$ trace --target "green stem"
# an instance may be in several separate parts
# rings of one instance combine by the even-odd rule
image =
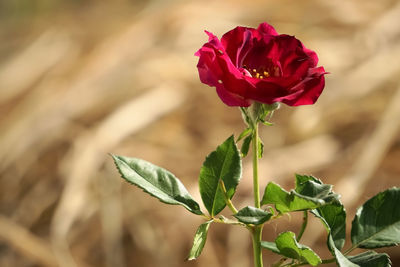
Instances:
[[[226,224],[231,225],[235,225],[242,226],[247,228],[247,225],[244,224],[234,220],[230,220],[225,218],[211,218],[212,221],[216,223]]]
[[[259,153],[258,148],[259,150],[258,143],[258,125],[256,122],[253,129],[253,136],[252,140],[253,150],[253,182],[254,200],[255,206],[256,208],[260,208],[260,197],[259,188],[258,169],[258,155]]]
[[[258,123],[255,123],[253,130],[252,142],[253,148],[252,150],[253,154],[253,180],[254,202],[256,208],[260,208],[259,180],[258,177],[258,141],[259,137],[258,136]],[[254,258],[254,267],[262,267],[263,265],[261,246],[262,235],[262,231],[263,225],[254,226],[252,233],[253,250]]]
[[[256,226],[253,228],[252,235],[253,251],[254,261],[254,266],[257,267],[263,267],[263,263],[261,247],[262,227],[262,225],[258,226]]]
[[[250,230],[252,229],[247,225],[236,220],[231,220],[226,218],[222,216],[221,216],[218,218],[205,215],[202,215],[202,216],[206,221],[210,221],[211,220],[216,223],[226,224],[233,225],[237,225],[242,226]]]
[[[308,212],[306,211],[304,211],[303,216],[303,223],[301,227],[300,231],[296,239],[299,242],[304,233],[305,230],[308,222]]]

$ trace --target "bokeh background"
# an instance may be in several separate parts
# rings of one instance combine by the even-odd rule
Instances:
[[[271,179],[289,189],[293,186],[293,172],[312,174],[333,185],[347,208],[349,225],[359,204],[386,188],[399,185],[400,160],[400,2],[395,0],[368,1],[364,0],[333,1],[315,0],[300,1],[288,0],[263,1],[215,0],[125,0],[105,1],[83,0],[0,0],[0,267],[60,266],[65,267],[150,267],[155,266],[244,267],[251,266],[251,240],[246,230],[234,226],[212,225],[204,252],[197,261],[185,262],[196,228],[203,221],[181,207],[164,205],[123,181],[119,176],[108,153],[140,157],[170,170],[180,178],[194,197],[199,201],[197,177],[205,156],[232,133],[239,134],[244,126],[238,109],[225,106],[218,98],[214,89],[200,83],[196,68],[197,58],[192,54],[208,39],[202,30],[207,29],[218,36],[238,25],[256,27],[265,20],[274,26],[278,32],[294,35],[318,53],[321,65],[328,71],[325,90],[316,105],[291,108],[283,105],[273,118],[275,126],[263,128],[261,132],[267,150],[261,164],[262,189]],[[323,258],[330,257],[325,245],[326,235],[321,225],[313,218],[302,242],[320,252]],[[272,241],[280,230],[288,229],[297,232],[302,218],[296,214],[266,225],[263,238]],[[251,169],[246,159],[244,175],[234,201],[239,208],[251,203]],[[400,248],[384,249],[391,255],[394,266],[400,266]],[[278,259],[265,251],[265,265]]]

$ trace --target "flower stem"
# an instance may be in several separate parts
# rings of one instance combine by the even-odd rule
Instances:
[[[260,196],[259,190],[258,167],[258,154],[259,156],[258,145],[259,140],[258,133],[258,123],[254,123],[252,140],[253,150],[252,148],[253,156],[253,180],[254,202],[256,208],[260,208]],[[263,265],[261,246],[262,235],[262,231],[263,225],[254,226],[252,233],[253,250],[254,260],[254,267],[262,267]]]
[[[258,148],[259,150],[258,141],[259,143],[258,136],[258,125],[256,122],[253,129],[253,136],[252,140],[253,150],[253,182],[254,200],[255,206],[256,208],[260,208],[260,197],[259,188],[258,169],[258,155],[259,153]]]
[[[257,226],[254,226],[252,233],[253,252],[254,260],[254,267],[263,267],[263,263],[261,247],[262,229],[263,226],[261,225]]]
[[[305,230],[308,222],[308,212],[306,211],[304,211],[303,216],[303,223],[301,227],[300,231],[296,239],[299,242],[301,238],[304,233]]]

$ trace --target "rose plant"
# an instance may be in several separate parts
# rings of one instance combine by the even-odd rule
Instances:
[[[199,175],[199,188],[201,197],[207,213],[202,211],[199,204],[192,197],[178,178],[168,171],[141,159],[112,155],[121,176],[127,181],[137,186],[166,204],[181,205],[190,212],[204,218],[205,222],[199,226],[195,235],[192,248],[189,253],[188,260],[196,259],[201,253],[206,241],[208,231],[212,223],[221,223],[241,226],[249,230],[252,238],[254,262],[255,267],[263,266],[262,249],[281,255],[281,259],[270,266],[288,266],[317,265],[335,262],[339,267],[370,266],[386,267],[391,265],[389,257],[386,253],[378,253],[370,249],[397,245],[400,241],[400,210],[397,205],[400,201],[400,188],[392,188],[380,193],[366,201],[358,210],[352,222],[351,237],[352,246],[343,252],[346,234],[346,212],[338,195],[332,191],[332,185],[325,184],[319,179],[309,175],[295,174],[295,188],[287,191],[274,182],[269,182],[260,198],[258,170],[258,161],[263,155],[263,144],[259,137],[259,124],[272,125],[268,120],[281,102],[290,106],[314,104],[324,89],[326,72],[323,67],[318,67],[318,58],[315,52],[307,48],[293,36],[278,34],[272,26],[263,22],[258,28],[237,27],[223,35],[221,39],[208,32],[209,40],[194,54],[199,57],[198,68],[200,80],[204,83],[215,88],[222,101],[229,106],[239,106],[246,127],[237,139],[231,136],[206,157]],[[310,214],[319,219],[327,230],[327,246],[333,258],[322,259],[311,248],[300,243]],[[246,156],[252,147],[254,206],[248,206],[237,209],[232,200],[242,175],[242,159]],[[277,219],[290,212],[303,212],[303,221],[298,234],[288,231],[278,234],[274,241],[262,240],[262,232],[266,222]],[[227,206],[232,213],[231,219],[219,214]],[[359,255],[348,255],[356,248],[368,249]]]

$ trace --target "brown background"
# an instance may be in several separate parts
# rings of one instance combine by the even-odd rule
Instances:
[[[277,1],[177,0],[119,1],[61,0],[4,1],[0,5],[0,267],[58,266],[67,267],[105,266],[109,267],[154,266],[244,267],[251,266],[251,242],[247,231],[235,226],[211,225],[208,241],[202,255],[197,261],[185,262],[195,230],[202,220],[181,207],[164,205],[121,180],[107,152],[143,158],[166,168],[177,175],[196,199],[200,200],[197,183],[199,169],[206,155],[230,135],[240,133],[244,126],[238,109],[225,106],[218,98],[214,89],[200,83],[196,68],[197,58],[192,55],[208,39],[202,30],[207,29],[218,36],[238,25],[255,27],[266,20],[280,32],[294,35],[319,54],[321,64],[328,72],[325,91],[316,105],[293,108],[283,105],[273,118],[274,126],[260,130],[267,150],[261,164],[261,187],[272,179],[289,190],[293,185],[293,172],[313,174],[327,183],[333,183],[347,208],[349,225],[357,206],[378,192],[399,184],[400,168],[400,89],[399,85],[400,63],[400,2],[394,0],[308,1],[281,0]],[[316,220],[312,219],[302,242],[318,251],[323,258],[331,257],[325,247],[325,232]],[[302,216],[296,214],[265,226],[264,239],[273,240],[279,231],[289,229],[297,233]],[[234,201],[239,208],[251,203],[251,169],[247,158],[243,178]],[[399,265],[400,252],[398,248],[384,249],[390,253],[395,267]],[[278,259],[265,251],[264,257],[266,265]]]

